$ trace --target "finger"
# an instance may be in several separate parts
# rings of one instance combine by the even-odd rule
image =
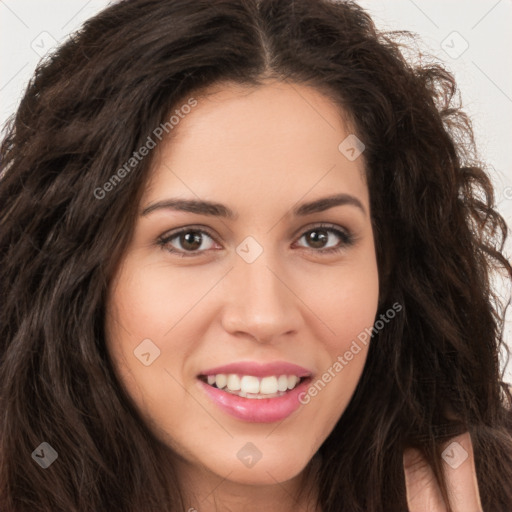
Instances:
[[[404,451],[403,459],[407,500],[408,508],[409,512],[446,512],[447,509],[445,505],[437,482],[431,468],[418,450],[410,448]]]
[[[483,512],[479,491],[472,444],[469,432],[467,432],[450,440],[442,453],[444,473],[451,505],[453,512]]]
[[[453,512],[483,512],[480,498],[474,460],[474,454],[470,436],[467,432],[452,439],[446,444],[442,453],[443,463],[443,468],[449,499]],[[431,468],[418,450],[414,449],[407,449],[404,454],[404,470],[406,483],[407,501],[410,512],[445,512],[447,508],[441,494],[439,486]]]

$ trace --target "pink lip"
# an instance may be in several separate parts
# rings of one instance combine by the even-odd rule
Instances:
[[[305,368],[294,364],[282,361],[277,361],[270,363],[262,364],[254,362],[241,362],[233,363],[206,370],[200,373],[200,375],[232,374],[247,375],[258,377],[288,375],[295,375],[299,377],[310,377],[313,373]]]
[[[299,400],[299,395],[307,390],[308,386],[310,385],[311,379],[307,378],[296,387],[288,391],[282,396],[273,398],[257,399],[251,399],[238,396],[216,388],[198,379],[198,383],[214,403],[223,411],[239,419],[251,422],[269,423],[283,420],[292,414],[302,404]]]

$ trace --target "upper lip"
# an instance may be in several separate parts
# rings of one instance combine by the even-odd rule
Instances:
[[[249,375],[257,377],[288,375],[295,375],[299,377],[310,377],[313,373],[304,367],[291,363],[283,361],[278,361],[267,363],[261,363],[254,361],[248,361],[246,362],[236,362],[202,371],[199,375],[234,374]]]

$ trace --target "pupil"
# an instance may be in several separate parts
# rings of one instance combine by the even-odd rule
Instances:
[[[200,246],[201,244],[201,236],[199,233],[195,232],[189,232],[182,235],[182,242],[184,239],[185,243],[181,245],[186,249],[194,249]],[[188,243],[189,247],[186,247]],[[194,247],[194,243],[196,244]],[[192,247],[189,246],[192,245]],[[192,235],[190,234],[193,233]]]
[[[313,247],[323,247],[324,243],[325,243],[327,238],[325,234],[325,231],[315,230],[310,232],[310,239],[312,242]],[[319,245],[314,245],[317,244]]]

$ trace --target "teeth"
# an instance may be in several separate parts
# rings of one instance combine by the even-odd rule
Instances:
[[[287,379],[287,385],[288,389],[293,389],[296,385],[299,379],[298,377],[294,375],[290,375]]]
[[[246,375],[241,378],[241,391],[244,393],[251,393],[256,394],[260,392],[260,383],[258,378],[253,376],[248,376]]]
[[[286,391],[288,388],[288,377],[285,375],[281,375],[277,380],[277,389],[282,392]]]
[[[219,389],[224,389],[222,388],[226,387],[227,382],[227,378],[225,374],[219,374],[215,376],[215,380],[214,384],[216,384]]]
[[[248,375],[228,374],[219,374],[215,375],[208,375],[207,380],[208,384],[224,390],[244,397],[257,398],[280,396],[285,392],[294,388],[299,383],[300,379],[297,375],[292,375],[268,376],[261,378]],[[254,397],[250,395],[266,395]]]
[[[278,389],[277,378],[274,376],[270,376],[262,378],[260,385],[260,391],[258,391],[262,394],[271,394],[276,393]]]
[[[240,379],[240,377],[236,374],[229,374],[227,377],[227,388],[231,391],[237,391],[241,390]]]

